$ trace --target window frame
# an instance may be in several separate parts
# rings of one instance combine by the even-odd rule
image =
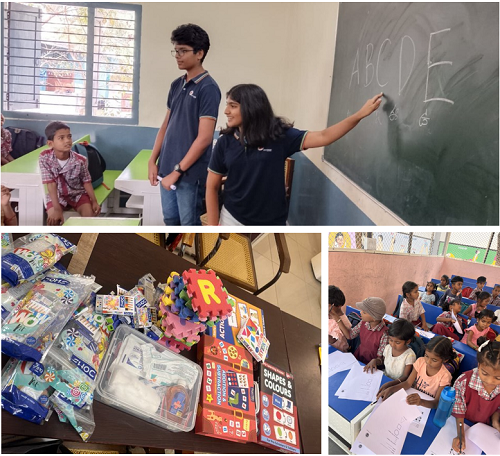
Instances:
[[[86,67],[93,70],[86,72],[86,94],[85,99],[86,115],[57,115],[57,119],[54,119],[54,114],[47,113],[24,112],[17,110],[3,110],[5,93],[5,54],[4,56],[6,9],[7,2],[2,2],[1,13],[1,40],[2,54],[0,79],[1,89],[1,100],[2,112],[6,118],[29,120],[56,120],[87,123],[108,124],[139,125],[139,104],[140,72],[142,9],[142,5],[134,4],[103,2],[39,2],[47,4],[56,4],[74,6],[82,6],[88,8],[87,54]],[[92,97],[94,78],[94,53],[88,51],[94,47],[95,9],[100,8],[134,11],[135,13],[133,78],[132,93],[132,118],[96,116],[92,114]]]

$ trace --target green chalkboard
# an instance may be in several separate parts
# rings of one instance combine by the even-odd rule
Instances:
[[[382,91],[385,95],[378,111],[362,121],[356,128],[343,138],[325,149],[325,159],[381,203],[411,225],[499,225],[499,28],[498,3],[343,3],[340,4],[329,116],[329,125],[338,122],[359,109],[367,99]]]

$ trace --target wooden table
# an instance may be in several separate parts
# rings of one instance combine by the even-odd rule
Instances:
[[[319,453],[321,449],[321,438],[320,373],[317,346],[320,342],[320,330],[283,312],[277,307],[246,292],[226,281],[227,291],[263,309],[266,322],[266,332],[270,341],[269,362],[293,373],[296,383],[299,423],[304,453]],[[159,281],[164,282],[171,271],[181,272],[192,267],[191,263],[134,234],[100,234],[88,263],[85,273],[95,275],[97,282],[103,286],[101,294],[116,290],[116,283],[127,289],[132,288],[140,277],[149,272]],[[272,451],[256,444],[242,444],[189,433],[173,433],[94,400],[94,411],[96,427],[89,443],[115,444],[220,453],[263,453]],[[81,441],[78,435],[69,423],[60,423],[55,413],[43,426],[35,425],[2,411],[2,434],[6,434],[56,438],[71,441]],[[61,234],[72,242],[77,243],[81,234]],[[194,362],[196,349],[182,354]],[[68,255],[61,262],[67,265],[72,256]]]

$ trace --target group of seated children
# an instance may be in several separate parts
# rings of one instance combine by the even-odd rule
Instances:
[[[345,302],[345,297],[339,287],[329,286],[329,343],[345,353],[349,348],[348,340],[352,340],[359,336],[359,344],[354,352],[354,356],[365,365],[365,372],[373,372],[379,367],[384,366],[384,373],[393,380],[381,386],[377,398],[385,399],[400,389],[414,388],[430,396],[433,400],[425,400],[415,393],[407,396],[407,403],[411,405],[419,405],[430,408],[437,408],[442,390],[452,384],[452,374],[457,370],[456,356],[449,338],[437,334],[425,346],[425,354],[418,359],[410,346],[415,337],[415,321],[424,314],[418,314],[421,305],[412,282],[406,282],[403,288],[406,304],[410,309],[405,311],[408,318],[399,318],[388,328],[383,319],[387,306],[382,298],[370,297],[355,305],[361,312],[361,321],[353,328],[341,309]],[[457,423],[457,436],[452,443],[453,449],[458,452],[460,447],[465,450],[465,435],[458,430],[465,420],[490,425],[500,432],[500,342],[483,338],[478,340],[475,336],[484,333],[484,328],[491,324],[491,317],[485,317],[482,310],[478,319],[479,326],[475,332],[469,327],[464,337],[471,338],[476,343],[478,367],[461,374],[453,384],[456,391],[456,401],[452,411]],[[458,312],[457,301],[451,301],[447,312],[454,315]],[[443,319],[442,323],[452,323]]]

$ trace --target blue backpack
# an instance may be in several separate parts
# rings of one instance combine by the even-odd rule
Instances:
[[[101,185],[103,182],[103,174],[106,169],[106,163],[104,159],[98,150],[95,146],[86,142],[81,142],[83,143],[78,143],[73,146],[72,150],[81,155],[87,158],[88,169],[91,176],[92,181],[92,185],[94,189]]]

